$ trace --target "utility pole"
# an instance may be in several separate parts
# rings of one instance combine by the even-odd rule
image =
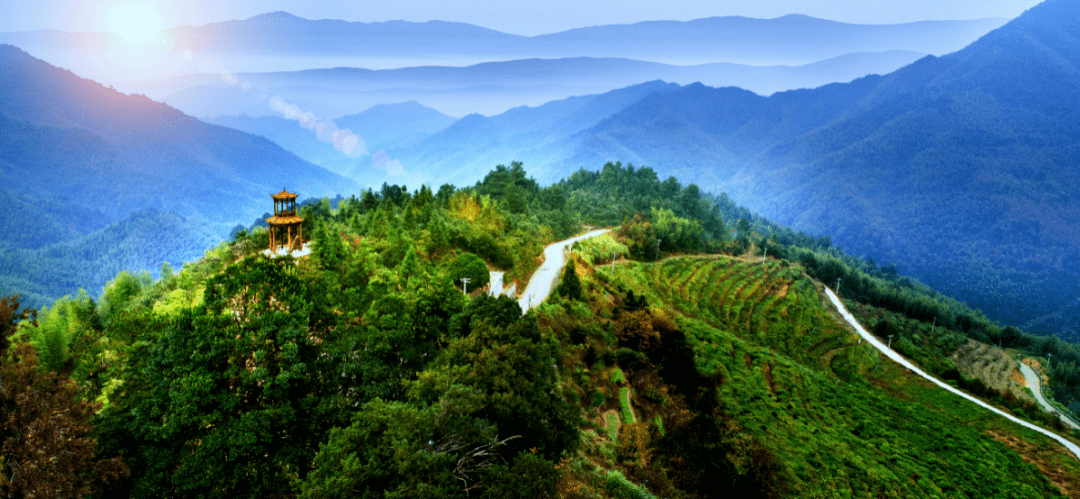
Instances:
[[[765,247],[764,250],[762,262],[762,265],[764,265],[766,260],[767,254],[767,247]]]
[[[1047,356],[1047,365],[1049,368],[1050,364],[1050,359],[1052,355],[1053,354],[1048,353]]]
[[[936,326],[936,317],[935,317],[932,325],[931,336],[933,336],[933,333]]]
[[[470,281],[471,283],[471,278],[467,277],[464,277],[460,279],[463,283],[463,294],[467,295],[467,285]]]
[[[888,344],[888,348],[891,348],[891,339],[893,335],[888,335],[889,340]]]
[[[837,279],[836,293],[839,297],[840,292],[841,278],[840,278]]]

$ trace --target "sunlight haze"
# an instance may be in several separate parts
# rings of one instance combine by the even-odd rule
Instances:
[[[158,32],[166,27],[163,23],[156,7],[148,1],[132,1],[110,7],[108,15],[110,31],[119,34],[124,41],[136,46],[144,45],[154,39]]]

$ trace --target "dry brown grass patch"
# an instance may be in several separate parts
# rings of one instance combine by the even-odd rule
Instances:
[[[1059,457],[1060,453],[1059,448],[1045,446],[1040,447],[1011,435],[1003,435],[992,430],[987,430],[986,433],[1019,454],[1024,461],[1036,466],[1045,477],[1066,496],[1075,499],[1080,499],[1080,477],[1064,469],[1059,465],[1053,462],[1053,457]]]

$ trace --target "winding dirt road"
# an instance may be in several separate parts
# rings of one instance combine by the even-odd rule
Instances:
[[[1080,459],[1080,447],[1068,440],[1056,434],[1014,416],[989,405],[976,398],[953,387],[940,380],[929,375],[904,358],[898,353],[892,350],[863,328],[841,302],[831,289],[826,286],[825,291],[830,300],[848,323],[852,325],[861,337],[888,357],[915,373],[944,389],[987,409],[1020,425],[1045,435],[1059,442]]]
[[[610,232],[610,229],[599,229],[562,241],[554,243],[545,248],[544,253],[545,260],[541,267],[534,272],[518,301],[524,315],[531,308],[541,303],[552,292],[556,279],[566,262],[565,252],[568,247],[575,242]]]

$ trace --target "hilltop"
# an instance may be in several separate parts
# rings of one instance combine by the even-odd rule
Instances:
[[[653,171],[608,164],[599,175],[585,171],[543,188],[517,164],[498,167],[472,188],[411,191],[393,185],[340,200],[306,203],[301,210],[313,249],[309,258],[259,256],[268,242],[265,229],[243,230],[182,271],[155,280],[121,273],[97,302],[83,295],[60,301],[12,338],[19,349],[34,346],[45,369],[73,379],[84,399],[102,403],[91,432],[76,431],[70,442],[95,442],[99,475],[51,470],[49,477],[126,496],[289,497],[477,496],[488,497],[818,497],[827,490],[874,496],[939,497],[944,495],[1057,497],[1080,490],[1080,461],[1057,445],[910,375],[852,334],[824,299],[822,282],[843,275],[843,294],[853,306],[888,280],[863,273],[854,259],[815,244],[784,244],[762,237],[762,221],[724,221],[720,210],[738,210],[672,178],[661,182]],[[857,312],[870,329],[893,336],[894,347],[928,371],[1026,419],[1070,435],[1037,407],[958,374],[948,355],[967,340],[961,326],[932,324],[871,306]],[[612,233],[576,243],[554,294],[527,313],[510,297],[492,298],[484,288],[490,268],[521,284],[530,277],[545,244],[577,234],[583,225],[610,226]],[[885,307],[979,317],[977,312],[907,284]],[[1,376],[27,362],[4,360]],[[1054,359],[1078,356],[1075,350],[1059,350]],[[466,276],[472,283],[467,296],[458,285]]]

